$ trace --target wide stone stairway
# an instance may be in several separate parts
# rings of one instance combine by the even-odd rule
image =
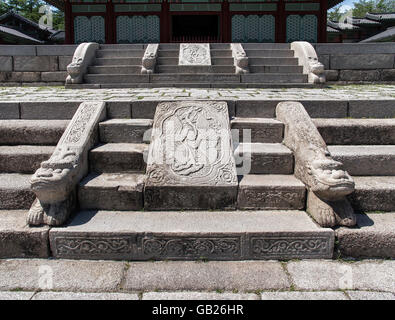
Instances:
[[[154,71],[150,74],[142,74],[143,57],[147,46],[142,44],[118,45],[101,45],[89,67],[84,77],[84,84],[78,85],[66,85],[71,88],[82,87],[121,88],[134,87],[152,87],[169,86],[182,87],[186,85],[190,87],[240,87],[273,86],[277,85],[288,86],[311,86],[308,82],[308,75],[303,73],[303,66],[299,64],[298,58],[294,56],[294,51],[290,49],[290,44],[241,44],[249,61],[245,72],[241,74],[236,72],[235,59],[232,53],[231,44],[208,44],[210,61],[208,64],[199,65],[199,63],[182,65],[179,60],[180,52],[180,44],[159,44]]]
[[[244,137],[236,136],[245,129],[251,129],[251,143],[235,143],[230,152],[230,163],[234,153],[243,155],[243,159],[251,159],[249,174],[236,176],[229,167],[222,171],[213,167],[210,178],[195,185],[194,180],[202,177],[190,177],[183,181],[160,183],[158,174],[171,175],[170,171],[150,170],[150,161],[148,157],[148,171],[144,159],[148,155],[149,143],[153,119],[109,119],[99,124],[100,142],[89,154],[90,173],[78,186],[78,200],[81,210],[65,228],[54,228],[50,231],[51,247],[55,257],[70,258],[131,259],[135,260],[164,259],[212,259],[219,260],[303,258],[331,258],[333,249],[333,230],[316,226],[305,212],[305,186],[293,176],[293,156],[291,151],[281,144],[283,135],[283,124],[273,118],[252,118],[236,117],[229,123],[227,104],[223,103],[226,109],[224,122],[234,130],[234,141]],[[213,184],[211,179],[225,179],[222,184],[217,182]],[[248,166],[239,160],[238,166]]]
[[[306,110],[314,116],[313,121],[327,145],[333,159],[341,162],[355,182],[355,190],[348,198],[357,215],[357,227],[320,227],[308,213],[308,187],[295,176],[295,154],[284,140],[287,133],[284,123],[276,117],[276,104],[263,101],[182,101],[176,102],[136,101],[131,104],[121,101],[107,104],[86,139],[94,146],[81,153],[74,165],[87,161],[87,169],[75,187],[76,207],[62,226],[26,226],[26,215],[36,196],[30,189],[31,174],[39,168],[41,162],[50,158],[62,134],[67,129],[61,140],[75,143],[85,135],[84,126],[88,119],[82,109],[94,110],[96,104],[82,104],[75,115],[72,108],[60,118],[74,120],[50,120],[30,118],[0,121],[0,257],[44,257],[49,255],[57,258],[139,260],[194,260],[198,259],[223,260],[315,258],[330,258],[334,256],[335,236],[338,242],[336,249],[345,256],[364,257],[390,257],[394,255],[395,191],[395,122],[391,117],[391,111],[375,115],[360,114],[361,119],[339,118],[337,112],[320,108],[320,102],[306,105]],[[60,170],[53,167],[53,174],[69,168],[65,162],[60,162]],[[61,147],[66,160],[73,149]],[[214,159],[202,164],[200,157]],[[182,139],[174,141],[168,140],[173,135]]]

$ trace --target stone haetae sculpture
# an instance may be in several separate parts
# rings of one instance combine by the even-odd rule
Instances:
[[[60,226],[65,222],[74,208],[76,202],[75,195],[76,187],[79,182],[88,172],[88,152],[98,140],[97,133],[98,123],[105,118],[105,102],[84,102],[79,107],[60,140],[54,152],[48,161],[44,161],[39,168],[31,178],[31,187],[37,198],[29,211],[27,223],[30,225],[37,225],[46,224],[52,226]]]
[[[74,53],[72,61],[67,67],[68,75],[66,79],[66,84],[79,84],[83,82],[83,78],[86,73],[89,66],[92,62],[95,56],[96,50],[100,49],[99,48],[99,44],[95,43],[83,43],[79,45]]]
[[[154,73],[155,68],[157,59],[158,53],[159,44],[148,44],[143,57],[142,60],[142,66],[141,73],[144,74],[150,74]]]
[[[249,61],[247,56],[241,44],[239,43],[233,43],[231,44],[232,56],[234,60],[235,72],[237,74],[244,74],[249,72],[248,67]]]
[[[324,71],[324,65],[318,61],[318,57],[314,48],[310,43],[303,41],[297,41],[291,43],[291,48],[294,52],[296,57],[298,58],[299,62],[303,67],[303,73],[308,75],[308,82],[317,84],[326,82],[326,79]]]
[[[354,191],[354,182],[350,176],[343,168],[342,163],[334,160],[331,156],[326,144],[302,104],[298,102],[282,102],[277,105],[276,112],[277,118],[285,124],[284,144],[293,151],[295,159],[295,176],[299,179],[307,186],[309,193],[308,192],[307,210],[321,226],[330,227],[337,225],[352,226],[356,224],[356,219],[353,209],[345,196]]]

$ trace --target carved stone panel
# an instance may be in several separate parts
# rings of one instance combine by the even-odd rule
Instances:
[[[152,209],[209,209],[234,207],[237,190],[237,177],[234,157],[233,156],[228,110],[226,102],[192,102],[167,102],[159,104],[155,115],[152,135],[147,164],[147,181],[145,189],[145,207]]]
[[[180,44],[179,59],[179,65],[191,65],[189,66],[211,65],[210,44],[197,44],[189,43],[187,44]]]

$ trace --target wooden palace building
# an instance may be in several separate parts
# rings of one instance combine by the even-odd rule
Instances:
[[[341,0],[48,0],[47,2],[65,11],[66,43],[80,43],[90,41],[101,43],[115,43],[119,44],[130,43],[207,42],[290,42],[298,40],[303,40],[311,42],[326,42],[327,29],[326,24],[328,9],[341,2]]]

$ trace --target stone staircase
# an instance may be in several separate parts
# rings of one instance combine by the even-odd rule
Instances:
[[[100,49],[96,51],[96,56],[91,66],[88,67],[88,72],[84,77],[85,83],[90,84],[96,84],[100,83],[107,84],[114,84],[131,83],[144,82],[145,76],[141,75],[142,59],[145,49],[143,44],[124,44],[120,45],[100,45]]]
[[[79,208],[63,227],[27,227],[25,216],[35,197],[30,190],[29,178],[41,162],[48,159],[67,125],[69,120],[0,120],[0,257],[43,257],[51,255],[57,258],[139,260],[189,260],[200,259],[223,260],[315,258],[332,258],[335,234],[338,242],[337,247],[344,256],[383,257],[393,256],[394,247],[395,201],[395,122],[390,112],[387,119],[366,119],[330,118],[332,112],[318,108],[321,102],[311,103],[307,109],[313,111],[316,116],[324,115],[328,118],[313,118],[334,159],[342,161],[356,183],[356,192],[348,197],[358,215],[358,228],[320,228],[306,212],[306,189],[303,183],[294,176],[294,155],[283,143],[284,124],[275,118],[275,104],[264,102],[228,101],[229,119],[234,144],[233,149],[238,170],[237,195],[232,208],[168,209],[149,210],[145,199],[146,163],[157,102],[134,101],[132,107],[126,102],[112,103],[106,119],[98,124],[98,142],[89,153],[89,173],[80,181],[77,193]],[[114,108],[133,109],[128,112],[115,112]],[[210,195],[210,188],[203,186],[201,191]],[[200,192],[187,186],[186,193]],[[250,166],[250,170],[244,172],[241,168]],[[69,115],[62,117],[67,119],[72,117],[72,109]]]
[[[303,68],[294,56],[289,44],[242,44],[249,58],[250,68],[250,73],[240,75],[235,73],[235,67],[230,44],[210,43],[211,65],[191,66],[178,64],[180,44],[159,44],[157,63],[154,74],[141,74],[142,59],[146,45],[141,44],[119,45],[100,45],[100,49],[96,53],[96,57],[84,77],[85,85],[68,85],[72,88],[87,87],[114,88],[119,87],[153,87],[168,86],[183,87],[186,83],[190,87],[254,87],[259,86],[272,87],[277,85],[288,86],[310,86],[307,75],[303,73]]]
[[[51,250],[56,258],[157,260],[170,259],[182,260],[197,259],[230,260],[249,259],[328,258],[333,254],[333,231],[316,225],[305,212],[306,192],[305,186],[293,176],[293,153],[282,144],[284,125],[273,118],[252,118],[232,117],[231,125],[235,142],[234,151],[236,156],[241,154],[248,159],[246,152],[250,147],[251,169],[247,174],[239,176],[238,195],[232,208],[208,210],[202,199],[200,211],[169,205],[168,209],[164,208],[153,211],[148,210],[144,192],[146,165],[144,159],[148,151],[150,134],[144,134],[153,124],[153,119],[108,119],[99,124],[100,142],[89,154],[90,174],[79,184],[78,195],[80,210],[66,227],[50,229]],[[243,142],[243,129],[251,129],[251,142]],[[186,184],[186,195],[199,191]],[[209,187],[202,186],[202,192],[214,192]],[[168,188],[161,191],[170,195]],[[183,198],[183,203],[189,203],[189,199]],[[240,161],[239,167],[246,165]]]

